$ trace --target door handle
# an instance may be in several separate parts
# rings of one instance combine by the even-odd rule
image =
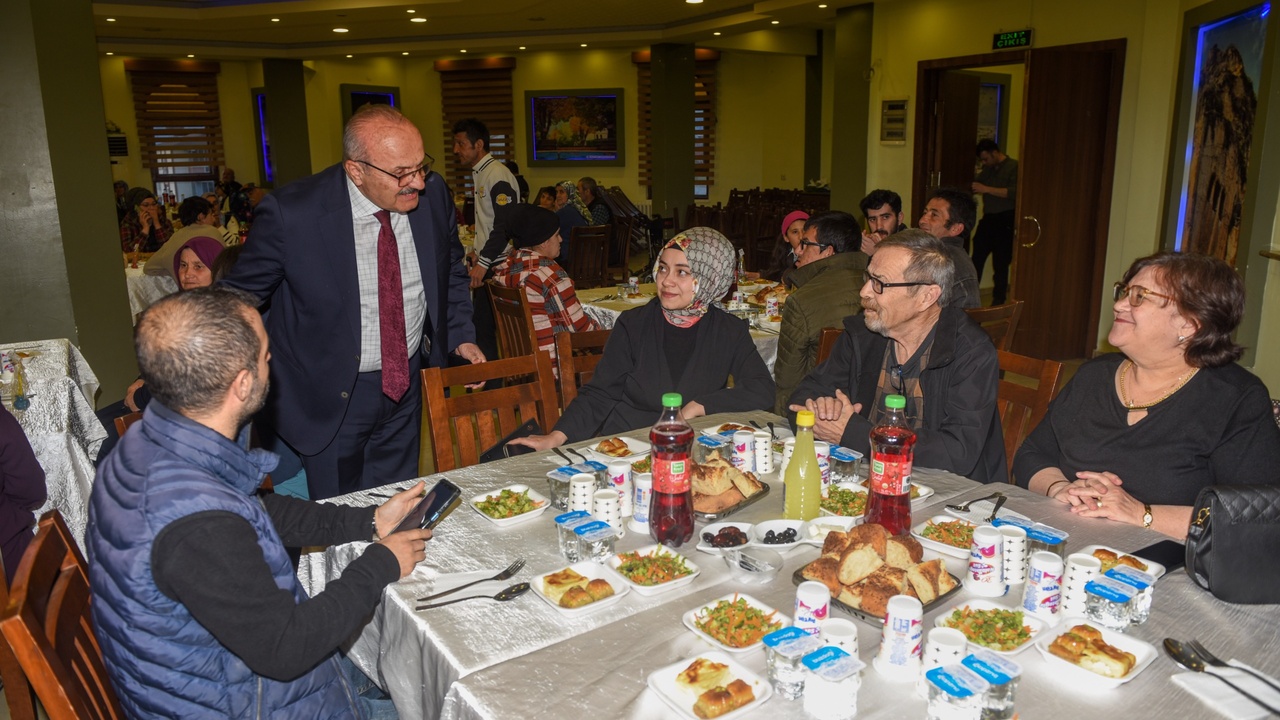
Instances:
[[[1029,243],[1023,243],[1021,247],[1028,248],[1033,248],[1038,242],[1042,233],[1042,228],[1040,223],[1036,217],[1031,215],[1026,215],[1022,220],[1030,220],[1035,224],[1036,230],[1036,235],[1034,240]]]

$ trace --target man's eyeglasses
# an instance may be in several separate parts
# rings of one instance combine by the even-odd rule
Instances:
[[[885,282],[868,272],[863,272],[864,285],[869,281],[872,285],[873,291],[877,294],[883,294],[886,288],[923,286],[935,284],[930,282]]]
[[[431,170],[434,160],[431,156],[427,155],[422,162],[417,168],[398,174],[383,169],[363,160],[356,161],[395,179],[402,188],[408,185],[418,176],[425,177]]]
[[[807,246],[818,247],[820,252],[826,248],[831,247],[831,245],[826,243],[822,243],[805,240],[801,240],[799,244],[802,248]]]
[[[1158,307],[1165,307],[1171,302],[1175,300],[1173,296],[1157,293],[1139,285],[1126,285],[1121,282],[1115,282],[1113,298],[1117,302],[1123,298],[1127,297],[1132,308],[1141,305],[1147,297],[1160,298],[1163,302],[1158,303]]]
[[[891,382],[897,394],[905,396],[905,385],[903,377],[903,373],[904,369],[902,364],[897,364],[889,367],[889,374]]]

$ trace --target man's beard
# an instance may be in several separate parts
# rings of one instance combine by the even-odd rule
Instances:
[[[269,379],[264,379],[260,384],[256,382],[253,389],[253,393],[248,402],[244,407],[239,418],[237,420],[237,431],[252,421],[253,417],[265,406],[265,402],[269,389]]]
[[[883,335],[885,326],[879,312],[880,308],[878,306],[870,309],[876,313],[874,318],[866,314],[867,307],[864,303],[863,310],[864,322],[867,328],[873,332]]]

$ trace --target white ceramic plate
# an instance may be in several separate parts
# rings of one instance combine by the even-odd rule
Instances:
[[[832,531],[847,532],[852,527],[862,522],[862,517],[857,518],[828,515],[822,515],[805,523],[800,530],[801,541],[821,548],[828,533]]]
[[[856,483],[835,483],[832,487],[863,494],[867,494],[867,489]],[[824,508],[819,508],[819,517],[843,518],[848,516],[838,515]],[[854,518],[854,524],[861,524],[863,521],[863,516],[858,516]]]
[[[944,507],[944,512],[953,517],[965,520],[977,525],[986,524],[995,506],[995,500],[986,500],[974,503],[965,511],[961,512]],[[1025,520],[1030,520],[1026,516],[1011,510],[1006,505],[1001,508],[998,515],[999,518],[1021,518]],[[960,499],[953,499],[950,504],[963,505],[965,501]]]
[[[722,556],[727,550],[745,547],[751,542],[753,524],[746,522],[735,522],[728,521],[715,523],[705,526],[699,534],[699,542],[696,547],[697,550],[711,555]],[[723,548],[713,547],[701,538],[703,533],[709,532],[714,535],[724,528],[729,526],[738,527],[747,537],[747,542],[734,548]]]
[[[620,460],[630,462],[638,461],[650,452],[651,446],[649,442],[641,439],[626,437],[620,437],[626,444],[631,451],[630,455],[623,457],[615,457],[595,450],[599,443],[583,448],[578,448],[581,452],[603,463]]]
[[[692,710],[700,694],[680,687],[676,682],[677,676],[692,663],[700,658],[729,666],[730,678],[726,679],[726,685],[736,679],[741,679],[751,687],[755,700],[719,717],[722,720],[730,720],[746,713],[769,700],[773,692],[772,688],[767,681],[749,670],[724,653],[711,651],[689,658],[660,669],[650,674],[647,679],[648,687],[666,704],[678,713],[683,718],[699,720]]]
[[[621,301],[630,304],[641,304],[646,303],[651,300],[656,296],[655,294],[639,293],[639,297],[629,297],[621,298]]]
[[[469,503],[478,514],[500,527],[504,527],[529,521],[543,514],[550,504],[549,500],[543,495],[523,484],[513,484],[474,496]],[[499,495],[503,489],[518,493],[528,490],[528,497],[539,505],[534,510],[508,518],[494,518],[481,511],[477,504],[490,497]]]
[[[610,583],[614,590],[614,595],[602,599],[577,608],[564,608],[546,594],[543,585],[543,578],[564,568],[558,568],[549,573],[543,573],[530,581],[531,588],[535,594],[562,614],[572,618],[596,611],[616,603],[620,598],[628,593],[630,589],[627,584],[619,582],[615,577],[610,577],[603,566],[592,561],[584,561],[567,566],[589,580],[602,579]]]
[[[959,522],[968,522],[949,515],[936,515],[912,528],[911,533],[921,544],[924,548],[932,550],[942,555],[967,560],[970,554],[970,548],[960,548],[925,537],[923,531],[929,522],[938,523],[961,521]]]
[[[945,622],[955,610],[967,607],[979,611],[995,609],[1021,611],[1021,607],[1014,607],[995,601],[977,598],[962,601],[947,607],[938,614],[935,620],[935,627],[948,627]],[[996,653],[1008,656],[1014,655],[1022,651],[1035,642],[1040,635],[1047,629],[1047,622],[1029,613],[1023,612],[1023,619],[1024,625],[1030,628],[1030,637],[1022,644],[1010,650],[998,650],[994,648],[987,648]],[[976,642],[970,641],[973,645],[983,647]]]
[[[1148,567],[1147,572],[1152,575],[1157,579],[1165,575],[1167,570],[1164,565],[1137,555],[1132,556],[1145,563]],[[1089,545],[1075,552],[1087,554],[1091,554],[1095,551],[1101,549],[1109,550],[1119,555],[1132,555],[1116,548],[1103,545]]]
[[[752,540],[750,544],[754,546],[770,549],[780,553],[785,553],[799,545],[802,541],[801,531],[806,523],[801,520],[775,519],[757,523],[751,531]],[[763,541],[769,531],[779,534],[788,529],[794,529],[796,533],[796,539],[788,543],[767,543]]]
[[[766,613],[775,613],[773,618],[775,622],[780,623],[780,627],[787,627],[791,622],[791,618],[779,612],[774,608],[748,595],[741,593],[731,593],[714,600],[707,604],[686,612],[682,617],[683,624],[691,631],[716,648],[731,653],[743,653],[762,647],[762,639],[750,645],[740,648],[731,647],[714,638],[699,628],[697,622],[701,619],[721,601],[733,601],[739,598],[745,600],[747,604]]]
[[[913,508],[919,507],[925,504],[924,501],[935,493],[934,489],[925,485],[916,484],[912,486],[919,489],[919,495],[910,502]],[[868,488],[859,483],[835,483],[833,487],[859,492],[864,494],[868,492]],[[831,512],[825,509],[820,509],[820,516],[837,517],[842,517]],[[860,516],[855,524],[859,524],[863,521]]]
[[[1035,645],[1052,668],[1054,676],[1074,689],[1112,689],[1130,681],[1150,665],[1160,652],[1152,645],[1132,637],[1093,625],[1084,618],[1070,617],[1061,620],[1057,626],[1042,633]],[[1086,624],[1099,630],[1106,643],[1135,656],[1136,662],[1132,670],[1121,678],[1109,678],[1085,669],[1051,653],[1048,646],[1059,636],[1080,624]]]
[[[615,577],[635,590],[639,594],[648,596],[664,593],[690,584],[700,573],[699,566],[678,553],[658,544],[654,544],[633,551],[642,556],[649,556],[659,553],[684,559],[686,565],[692,572],[688,575],[657,585],[643,585],[635,582],[618,572],[618,568],[623,562],[620,555],[616,554],[609,559],[607,566]]]

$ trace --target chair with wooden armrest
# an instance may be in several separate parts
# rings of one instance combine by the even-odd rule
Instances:
[[[1063,366],[1061,362],[1036,359],[999,350],[999,367],[1002,372],[997,391],[997,406],[1002,425],[1008,467],[1012,469],[1015,453],[1027,436],[1045,416],[1050,402],[1056,395]],[[1007,378],[1008,372],[1038,381],[1035,387],[1017,383]],[[1009,480],[1014,481],[1011,474]]]
[[[1014,301],[999,306],[972,308],[965,309],[966,313],[983,327],[999,350],[1010,351],[1024,301]]]

